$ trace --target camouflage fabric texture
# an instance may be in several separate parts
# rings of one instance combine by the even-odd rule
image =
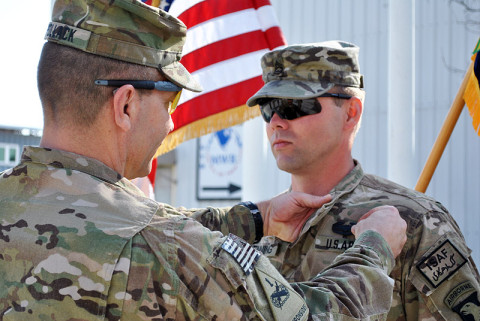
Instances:
[[[211,231],[167,205],[150,200],[128,180],[98,161],[72,153],[41,148],[27,147],[18,166],[0,174],[0,320],[9,320],[307,320],[308,309],[300,295],[287,283],[265,258],[244,241],[234,236],[225,237],[220,233]],[[232,222],[231,231],[248,230],[252,222],[242,226],[244,218]],[[250,257],[246,265],[233,249]]]
[[[52,21],[47,28],[45,39],[49,41],[73,47],[89,53],[132,63],[158,68],[169,80],[183,88],[197,92],[203,89],[180,62],[183,47],[186,37],[186,27],[180,20],[157,8],[146,5],[139,0],[55,0],[52,12]]]
[[[393,284],[392,280],[384,277],[393,270],[394,262],[390,248],[383,238],[376,232],[368,231],[354,241],[349,249],[337,257],[331,265],[319,273],[301,282],[291,283],[294,289],[303,294],[314,320],[385,320],[391,303]],[[236,205],[230,211],[190,210],[184,211],[185,215],[190,215],[207,227],[227,234],[232,232],[231,228],[236,216],[251,215],[249,209],[242,205]],[[254,237],[248,240],[253,241]]]
[[[465,320],[479,320],[477,312],[480,308],[479,296],[479,275],[459,227],[445,208],[438,202],[421,193],[406,188],[377,176],[365,174],[357,161],[356,167],[330,192],[334,199],[317,211],[307,223],[297,241],[290,244],[269,236],[263,238],[255,247],[265,254],[286,279],[291,282],[298,282],[312,279],[325,268],[330,266],[354,244],[354,237],[349,230],[364,213],[375,207],[383,205],[393,205],[399,210],[402,217],[407,223],[407,241],[401,254],[397,257],[395,267],[390,275],[394,280],[393,301],[387,320],[391,321],[410,320],[446,320],[450,321]],[[217,228],[227,229],[220,224],[221,218],[216,218]],[[357,291],[364,291],[356,285],[352,288]]]
[[[360,73],[358,58],[359,47],[351,43],[340,41],[330,41],[317,43],[293,45],[266,53],[261,59],[264,86],[247,101],[247,105],[252,107],[258,104],[258,100],[264,98],[304,99],[317,97],[328,91],[335,85],[363,88],[363,77]]]

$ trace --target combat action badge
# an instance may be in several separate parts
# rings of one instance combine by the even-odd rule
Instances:
[[[445,304],[451,309],[458,314],[459,314],[463,321],[475,321],[480,320],[480,303],[478,299],[478,295],[476,290],[470,281],[466,281],[458,285],[450,291],[447,295],[444,300]]]

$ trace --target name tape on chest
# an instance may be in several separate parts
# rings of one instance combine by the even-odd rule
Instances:
[[[436,288],[451,276],[467,262],[467,260],[453,245],[448,239],[439,246],[427,257],[417,264],[418,269],[425,277],[434,288]]]
[[[256,250],[249,244],[242,239],[230,233],[222,245],[222,249],[223,249],[231,255],[242,268],[243,271],[248,275],[252,272],[255,264],[258,260],[261,254]]]

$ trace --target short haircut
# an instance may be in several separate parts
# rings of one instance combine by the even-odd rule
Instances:
[[[99,86],[94,84],[95,79],[118,79],[147,80],[158,79],[159,71],[154,68],[103,57],[83,52],[79,50],[47,41],[44,45],[38,66],[37,81],[39,93],[43,109],[45,122],[51,121],[68,126],[87,127],[95,123],[98,115],[105,103],[113,97],[113,87]]]
[[[362,89],[355,87],[348,87],[335,85],[329,92],[346,94],[352,96],[359,98],[363,105],[365,98],[365,91]],[[340,99],[335,99],[335,102],[337,106],[342,106],[342,105],[345,101],[346,100]]]
[[[353,87],[341,86],[335,85],[330,91],[330,92],[335,93],[339,93],[346,94],[351,96],[356,97],[361,101],[362,105],[364,105],[365,97],[365,91],[362,89],[357,87]],[[362,120],[362,115],[361,115],[359,120],[353,131],[355,137],[357,133],[361,126]],[[341,107],[345,102],[345,100],[343,99],[334,98],[334,99],[336,106]]]

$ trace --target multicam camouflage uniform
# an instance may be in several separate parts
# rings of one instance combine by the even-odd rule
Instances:
[[[395,267],[390,275],[395,281],[392,306],[387,319],[392,321],[409,320],[479,320],[472,311],[480,305],[478,299],[479,275],[470,255],[471,251],[467,246],[460,230],[453,218],[441,204],[421,193],[408,189],[382,178],[364,173],[358,162],[355,168],[330,192],[334,199],[315,212],[304,227],[300,236],[295,242],[289,243],[270,236],[263,237],[254,247],[265,254],[273,264],[289,282],[298,282],[312,279],[354,244],[355,239],[349,229],[360,217],[371,209],[383,205],[394,205],[407,223],[407,241],[401,253],[397,258]],[[198,213],[194,216],[209,228],[229,232],[220,214],[212,218],[211,213],[202,215]],[[354,287],[358,292],[364,289]],[[233,210],[240,212],[239,208]]]
[[[354,238],[350,231],[351,226],[364,214],[372,208],[383,205],[394,205],[408,225],[406,243],[401,254],[397,257],[395,267],[391,274],[395,281],[392,306],[388,316],[390,321],[412,320],[480,320],[480,303],[478,295],[480,278],[461,231],[447,210],[438,202],[424,195],[373,175],[365,174],[357,161],[355,168],[330,192],[334,199],[318,210],[307,223],[298,239],[293,244],[283,242],[273,237],[265,237],[255,246],[266,255],[288,281],[297,282],[313,278],[353,244]],[[363,82],[358,61],[359,47],[346,42],[330,41],[321,43],[294,45],[267,53],[262,58],[263,79],[266,84],[246,103],[250,106],[255,106],[259,99],[272,98],[286,98],[297,99],[317,97],[335,86],[363,88]],[[200,217],[196,217],[213,229],[229,230],[221,223],[222,217]],[[354,287],[358,292],[363,289]]]
[[[395,281],[392,307],[388,315],[388,320],[474,320],[465,314],[458,312],[467,304],[480,305],[477,300],[480,278],[467,246],[460,230],[453,218],[441,204],[423,194],[408,189],[384,179],[363,173],[361,166],[357,164],[355,168],[332,190],[333,200],[317,211],[309,221],[298,240],[293,245],[268,237],[263,239],[258,245],[287,280],[294,282],[311,279],[326,267],[340,254],[350,247],[354,239],[349,228],[365,213],[376,206],[387,205],[394,205],[408,225],[407,240],[402,252],[396,259],[396,266],[390,275]]]
[[[390,304],[391,280],[385,274],[391,271],[394,260],[388,246],[377,233],[367,233],[344,255],[337,258],[335,265],[350,264],[321,274],[312,282],[294,285],[296,293],[266,259],[236,236],[223,237],[220,233],[211,232],[172,207],[149,200],[133,184],[99,161],[76,154],[43,148],[27,147],[18,166],[0,174],[0,320],[247,320],[252,319],[305,320],[309,311],[301,297],[305,297],[314,320],[384,320]],[[235,217],[220,209],[205,209],[202,214],[227,218],[229,231],[254,238],[255,228],[249,211],[239,205]],[[351,287],[362,288],[362,292],[352,292]],[[244,261],[248,255],[251,261]]]

